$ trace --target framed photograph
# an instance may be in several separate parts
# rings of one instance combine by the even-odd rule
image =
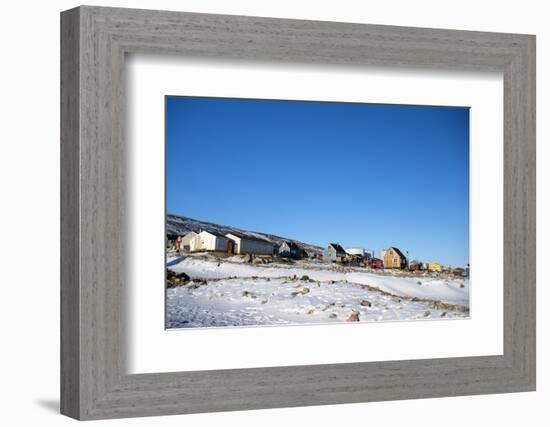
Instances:
[[[165,105],[166,129],[166,253],[167,275],[166,328],[281,325],[318,323],[469,318],[469,108],[251,99],[204,98],[167,96]]]
[[[61,13],[61,248],[61,412],[78,420],[330,404],[535,390],[535,36],[82,6]]]

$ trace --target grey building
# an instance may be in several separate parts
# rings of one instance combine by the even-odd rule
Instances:
[[[278,249],[278,253],[279,257],[297,259],[301,259],[304,255],[304,251],[299,245],[294,242],[290,241],[283,241]]]
[[[343,247],[337,243],[330,243],[325,249],[323,253],[323,260],[326,262],[342,262],[347,258],[347,254]]]

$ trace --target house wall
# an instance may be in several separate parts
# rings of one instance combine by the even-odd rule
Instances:
[[[323,260],[327,262],[331,262],[336,260],[336,253],[335,249],[331,247],[327,247],[323,252]]]
[[[195,240],[198,241],[195,250],[220,251],[226,251],[228,246],[228,239],[224,237],[218,237],[206,232],[201,232]]]
[[[291,257],[292,255],[289,246],[285,243],[283,243],[279,248],[278,255],[282,257]]]
[[[200,239],[198,235],[196,235],[196,236],[189,240],[189,249],[191,252],[200,250]]]
[[[272,255],[274,249],[272,244],[268,242],[264,242],[253,240],[249,240],[245,238],[241,238],[237,236],[231,234],[227,234],[227,237],[235,242],[235,253],[238,254],[259,254]]]
[[[279,249],[279,256],[284,257],[296,258],[297,259],[302,258],[302,253],[301,249],[296,248],[292,248],[284,242]]]
[[[215,248],[215,236],[209,234],[204,232],[200,232],[198,238],[198,245],[197,249],[202,250],[214,250]]]
[[[220,251],[224,252],[227,251],[228,247],[228,239],[224,237],[215,237],[215,242],[214,246],[216,251]]]
[[[387,268],[401,268],[402,260],[401,256],[395,252],[396,251],[390,249],[385,252],[384,259],[384,267]]]
[[[240,243],[238,247],[239,253],[266,254],[273,254],[273,247],[270,243],[257,241],[255,240],[241,239]]]
[[[187,246],[189,247],[189,250],[193,250],[192,246],[196,246],[191,242],[195,242],[198,235],[198,234],[194,232],[191,232],[180,238],[180,245],[179,250],[184,250],[186,245]]]
[[[226,234],[226,236],[229,240],[230,239],[235,242],[234,245],[234,253],[237,254],[241,254],[240,250],[241,244],[241,238],[232,234]]]
[[[191,244],[190,243],[198,234],[194,232],[190,232],[181,238],[181,240],[182,244],[187,245]]]

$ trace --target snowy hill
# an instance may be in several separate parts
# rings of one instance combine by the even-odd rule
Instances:
[[[287,238],[266,233],[244,230],[234,227],[196,220],[186,217],[171,214],[167,214],[166,219],[166,233],[169,234],[182,236],[192,231],[197,233],[202,230],[222,234],[232,233],[242,234],[257,238],[263,239],[271,243],[279,245],[286,240],[297,244],[307,251],[317,254],[322,254],[323,248],[292,239]]]
[[[345,322],[363,322],[436,319],[459,319],[469,317],[469,280],[464,278],[418,277],[400,277],[389,274],[373,274],[369,269],[359,268],[348,270],[332,265],[303,261],[290,265],[276,263],[258,264],[245,263],[242,258],[236,257],[222,259],[212,255],[194,254],[183,256],[174,254],[167,257],[168,267],[173,273],[187,275],[188,279],[176,286],[167,289],[167,328],[174,328],[326,323]]]

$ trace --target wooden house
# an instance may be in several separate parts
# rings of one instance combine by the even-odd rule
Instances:
[[[261,238],[246,234],[236,233],[226,233],[226,237],[230,239],[234,242],[234,247],[233,252],[236,254],[245,254],[268,255],[273,255],[274,251],[274,245],[269,241]]]
[[[278,253],[279,257],[285,258],[300,259],[308,255],[299,245],[294,242],[290,241],[283,241],[278,249]]]
[[[407,264],[407,260],[405,256],[398,248],[394,247],[390,247],[385,251],[383,260],[384,262],[384,268],[397,269],[402,269],[406,268]]]
[[[345,262],[347,258],[347,254],[343,247],[337,243],[330,243],[325,249],[323,253],[323,260],[326,262],[337,262],[341,263]]]

